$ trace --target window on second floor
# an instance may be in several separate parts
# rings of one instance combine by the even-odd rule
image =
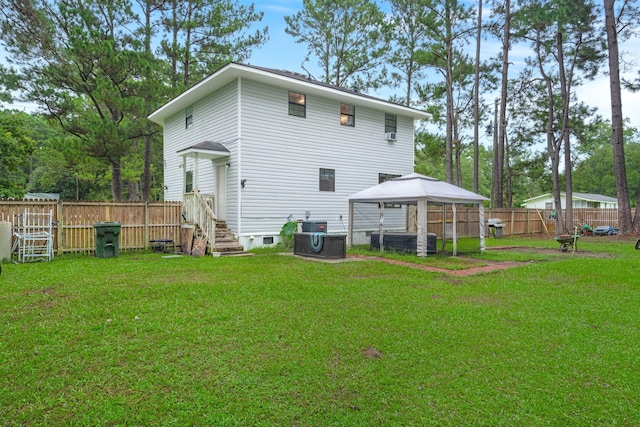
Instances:
[[[289,91],[288,94],[288,110],[290,115],[301,117],[306,117],[306,96],[305,94]]]
[[[335,169],[328,169],[320,168],[319,173],[319,191],[326,191],[335,192]]]
[[[341,104],[341,108],[340,121],[341,125],[355,127],[355,106],[347,104]]]
[[[397,132],[397,115],[393,114],[385,113],[385,133],[392,132]]]
[[[189,107],[185,109],[185,128],[187,129],[192,125],[193,121],[193,108],[191,107]]]

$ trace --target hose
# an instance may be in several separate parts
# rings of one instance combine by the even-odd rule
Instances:
[[[325,234],[326,233],[319,232],[315,232],[313,233],[312,233],[309,240],[311,252],[318,253],[322,250],[323,246],[323,238]]]

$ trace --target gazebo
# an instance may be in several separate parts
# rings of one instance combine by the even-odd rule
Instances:
[[[349,247],[353,245],[354,203],[364,203],[377,204],[380,212],[379,230],[380,234],[380,250],[384,249],[383,241],[384,209],[384,203],[417,204],[417,256],[426,256],[427,250],[427,203],[452,204],[453,221],[456,225],[456,204],[473,204],[479,206],[480,249],[484,253],[485,245],[484,220],[484,202],[490,199],[467,190],[421,174],[414,173],[389,180],[349,196],[349,224],[348,228],[349,242]],[[457,256],[457,231],[455,225],[452,232],[453,246],[453,255]]]

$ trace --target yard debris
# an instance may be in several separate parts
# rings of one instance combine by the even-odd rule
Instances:
[[[383,354],[378,350],[371,346],[369,346],[364,350],[362,352],[365,357],[366,357],[374,359],[375,358],[382,358]]]

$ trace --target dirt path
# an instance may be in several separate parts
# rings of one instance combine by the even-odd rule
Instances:
[[[460,277],[489,272],[527,265],[529,263],[523,262],[510,262],[482,261],[487,263],[487,266],[477,267],[473,267],[461,270],[452,270],[431,266],[422,265],[398,260],[389,259],[381,257],[360,255],[348,255],[348,258],[370,260],[384,262],[391,264],[404,266],[431,272],[447,274]],[[474,260],[472,261],[476,262],[479,260]]]

